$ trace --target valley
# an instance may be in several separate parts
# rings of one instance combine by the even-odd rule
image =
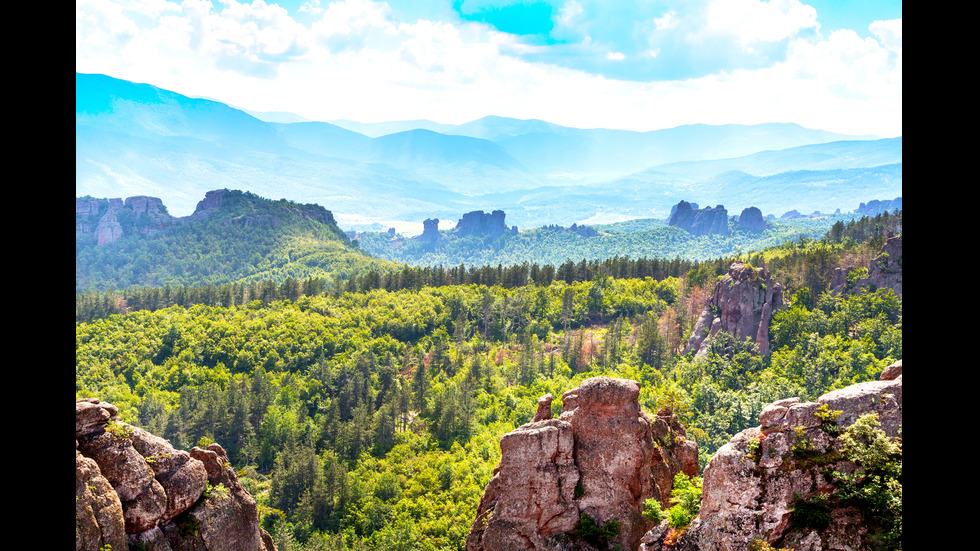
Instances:
[[[546,549],[708,549],[723,536],[747,550],[844,542],[856,549],[901,548],[901,374],[903,347],[901,139],[833,134],[788,124],[692,126],[646,132],[569,128],[538,120],[487,117],[456,126],[430,122],[273,122],[217,102],[102,76],[76,73],[76,545],[218,549],[239,541],[261,551],[493,549],[514,537]],[[769,491],[767,506],[738,508],[726,490],[740,484],[745,493]],[[172,490],[168,477],[196,470],[195,489]],[[625,449],[641,463],[608,459],[605,449]],[[111,470],[120,449],[130,450],[124,475]],[[752,533],[724,524],[729,517],[754,528]],[[531,486],[539,509],[524,505]],[[626,427],[640,436],[615,440]]]

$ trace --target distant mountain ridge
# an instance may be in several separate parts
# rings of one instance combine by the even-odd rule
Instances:
[[[877,140],[807,129],[794,124],[734,125],[692,125],[648,132],[605,129],[575,129],[543,121],[487,117],[459,125],[411,121],[359,126],[349,122],[267,122],[217,101],[191,98],[146,84],[137,84],[106,76],[76,73],[76,194],[109,197],[145,195],[162,198],[175,213],[189,213],[204,192],[222,188],[246,189],[265,197],[285,197],[328,206],[342,226],[416,224],[428,218],[452,219],[472,210],[506,210],[511,220],[522,227],[579,222],[603,214],[619,217],[666,217],[666,209],[682,198],[708,203],[723,202],[737,211],[748,205],[774,204],[767,213],[805,207],[779,189],[790,177],[761,182],[749,197],[742,189],[738,203],[722,198],[702,198],[683,193],[708,182],[711,189],[726,188],[723,175],[737,169],[758,179],[798,170],[868,169],[897,163],[898,173],[865,172],[863,185],[852,193],[834,194],[835,207],[847,212],[870,200],[901,196],[901,139]],[[279,112],[265,117],[277,120],[292,120]],[[850,182],[842,181],[835,187],[846,189]]]

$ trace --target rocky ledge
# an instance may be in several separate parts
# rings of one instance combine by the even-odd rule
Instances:
[[[771,403],[760,414],[760,426],[739,433],[713,456],[703,474],[703,493],[698,517],[685,529],[670,534],[665,522],[644,536],[641,551],[742,551],[756,549],[793,549],[797,551],[851,550],[901,548],[901,541],[886,543],[882,527],[895,512],[893,501],[886,507],[868,507],[867,503],[888,494],[897,499],[898,538],[901,534],[901,442],[902,410],[902,360],[886,367],[879,380],[860,383],[824,394],[814,402],[804,402],[795,397]],[[888,456],[897,473],[890,472],[891,482],[881,483],[890,477],[881,475],[884,456]],[[861,430],[847,434],[857,424]],[[895,537],[894,526],[888,535]]]
[[[195,447],[190,452],[174,449],[168,441],[119,420],[116,406],[94,399],[76,400],[76,551],[111,549],[141,549],[145,551],[276,551],[271,537],[260,528],[256,502],[241,485],[223,449],[216,443],[205,449]]]
[[[500,551],[517,549],[554,550],[637,549],[641,537],[653,525],[641,516],[646,499],[656,498],[666,507],[676,473],[696,475],[698,470],[696,443],[686,439],[684,429],[670,411],[662,411],[652,418],[641,410],[638,400],[640,384],[630,380],[599,377],[590,379],[562,395],[562,412],[557,419],[551,416],[551,395],[542,396],[535,419],[501,438],[501,460],[486,488],[466,543],[466,551]],[[594,527],[619,527],[593,539],[583,535],[582,522]]]

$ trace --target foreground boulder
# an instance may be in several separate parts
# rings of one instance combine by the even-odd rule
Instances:
[[[116,406],[94,399],[76,400],[76,550],[99,550],[108,545],[115,549],[136,548],[163,551],[190,549],[202,551],[274,551],[272,540],[259,526],[258,511],[254,500],[240,484],[222,448],[214,443],[205,450],[196,447],[189,452],[175,449],[165,440],[119,420]]]
[[[686,439],[683,428],[669,411],[651,418],[641,410],[638,400],[640,385],[634,381],[604,377],[585,380],[580,387],[565,392],[562,397],[563,409],[557,420],[540,409],[533,420],[501,438],[501,460],[486,488],[466,543],[467,551],[527,549],[542,550],[575,549],[636,549],[642,536],[651,526],[642,516],[644,501],[654,497],[666,505],[674,476],[679,472],[694,476],[698,471],[696,443]],[[601,536],[586,529],[591,526],[605,528]],[[550,396],[544,396],[538,405],[550,405]]]
[[[882,467],[861,461],[861,456],[849,452],[845,437],[848,427],[875,427],[880,439],[873,440],[877,461],[887,455],[897,467],[898,488],[889,487],[898,500],[898,535],[900,539],[901,485],[902,366],[900,360],[885,370],[880,380],[861,383],[825,394],[812,403],[793,398],[777,401],[762,409],[759,426],[739,433],[716,453],[703,472],[703,492],[699,515],[684,532],[667,543],[665,529],[651,531],[640,551],[708,551],[738,551],[773,548],[804,551],[900,548],[901,541],[883,544],[887,536],[881,528],[893,511],[867,508],[851,491],[857,483],[847,479]],[[865,430],[863,439],[873,431]]]

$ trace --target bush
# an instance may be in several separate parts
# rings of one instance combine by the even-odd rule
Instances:
[[[829,511],[828,500],[827,496],[820,494],[814,495],[810,500],[802,499],[798,494],[794,494],[792,503],[790,504],[791,516],[790,520],[791,524],[794,528],[812,528],[818,530],[822,530],[827,527],[832,519]]]
[[[869,545],[871,549],[900,549],[902,540],[902,449],[901,440],[891,438],[882,430],[876,413],[869,413],[858,418],[840,437],[845,457],[855,463],[860,469],[853,474],[833,473],[840,487],[837,497],[845,503],[856,506],[861,510],[869,529]]]
[[[644,503],[644,509],[642,514],[645,519],[658,525],[664,519],[664,515],[660,501],[655,498],[649,498]]]
[[[600,527],[597,523],[596,520],[587,514],[582,514],[576,523],[574,531],[577,536],[589,543],[598,547],[604,547],[608,538],[615,537],[619,532],[621,525],[615,518]]]
[[[670,525],[675,528],[682,528],[688,526],[699,513],[702,491],[702,479],[698,477],[691,477],[679,472],[674,479],[674,486],[671,493],[671,507],[668,512]]]

